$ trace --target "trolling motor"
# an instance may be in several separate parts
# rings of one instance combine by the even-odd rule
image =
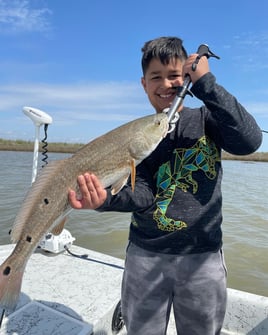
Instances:
[[[44,144],[43,149],[46,150],[42,153],[45,155],[44,162],[47,158],[47,154],[46,156],[47,151],[46,149],[47,145],[46,141],[47,135],[47,129],[48,125],[52,123],[52,117],[46,113],[36,108],[30,107],[23,107],[23,111],[25,115],[27,115],[34,123],[35,127],[35,131],[34,152],[33,158],[32,179],[32,183],[35,181],[37,173],[38,158],[39,144],[40,128],[43,124],[44,125],[45,133],[45,137],[43,141]]]
[[[46,113],[36,108],[30,107],[23,107],[24,114],[28,116],[34,123],[35,127],[35,133],[34,152],[33,156],[32,179],[32,183],[34,183],[37,175],[38,157],[39,148],[40,126],[44,125],[45,136],[41,143],[43,143],[42,150],[43,148],[42,155],[44,156],[42,160],[44,164],[42,168],[47,164],[48,164],[47,159],[48,158],[47,151],[47,141],[46,143],[47,135],[47,131],[48,125],[52,123],[52,117]],[[64,229],[58,236],[49,233],[44,236],[39,243],[38,247],[46,251],[54,253],[59,253],[65,250],[65,246],[69,247],[75,239],[72,236],[68,230]]]
[[[186,75],[184,80],[183,85],[176,88],[177,90],[176,96],[173,101],[173,102],[170,107],[165,109],[164,112],[167,113],[170,128],[168,132],[170,132],[174,130],[176,123],[177,122],[179,118],[179,114],[177,111],[180,106],[181,106],[184,99],[187,94],[193,96],[192,92],[189,90],[190,82],[191,84],[191,79],[189,75]],[[192,65],[192,70],[195,71],[198,63],[201,57],[205,56],[208,58],[213,57],[219,59],[221,58],[210,51],[209,47],[205,44],[201,44],[198,48],[197,52],[198,56],[196,57],[195,61]]]

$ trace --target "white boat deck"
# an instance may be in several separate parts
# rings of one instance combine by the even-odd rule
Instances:
[[[120,298],[120,290],[124,264],[123,260],[89,250],[73,245],[70,250],[75,254],[88,255],[87,259],[74,257],[66,252],[56,255],[39,251],[33,254],[28,263],[23,279],[22,290],[17,308],[13,313],[5,315],[0,331],[1,335],[11,334],[22,335],[108,335],[112,334],[111,326],[114,309]],[[231,334],[268,335],[268,297],[263,297],[239,291],[228,289],[229,299],[224,328],[222,332],[223,335]],[[11,253],[15,245],[0,246],[0,263]],[[171,320],[168,331],[168,335],[176,335],[173,318]],[[119,334],[126,334],[124,328]]]

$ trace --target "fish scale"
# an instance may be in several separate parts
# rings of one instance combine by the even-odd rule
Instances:
[[[71,209],[68,199],[68,189],[78,189],[77,176],[87,172],[95,174],[105,188],[111,186],[113,195],[118,193],[125,184],[130,175],[135,176],[135,167],[154,150],[162,139],[166,136],[168,128],[168,119],[166,114],[154,114],[134,120],[115,129],[95,139],[84,146],[69,158],[52,162],[45,166],[29,190],[16,217],[11,235],[12,241],[16,244],[11,254],[0,267],[0,307],[11,310],[15,308],[19,297],[23,274],[28,260],[43,236],[49,231],[62,222]],[[133,186],[135,181],[132,179]]]

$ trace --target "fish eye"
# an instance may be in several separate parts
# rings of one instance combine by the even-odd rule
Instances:
[[[10,274],[11,270],[12,269],[8,266],[4,269],[3,274],[4,275],[6,276]]]

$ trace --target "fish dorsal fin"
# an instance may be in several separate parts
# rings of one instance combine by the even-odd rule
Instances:
[[[52,234],[58,236],[56,235],[60,235],[64,228],[67,218],[68,217],[64,217],[51,231]]]
[[[27,193],[15,219],[13,227],[11,231],[11,240],[14,244],[19,241],[25,225],[32,212],[34,208],[33,204],[38,197],[48,179],[50,175],[62,168],[63,165],[66,164],[66,159],[60,160],[51,162],[42,169],[40,174],[32,185],[29,189]]]

